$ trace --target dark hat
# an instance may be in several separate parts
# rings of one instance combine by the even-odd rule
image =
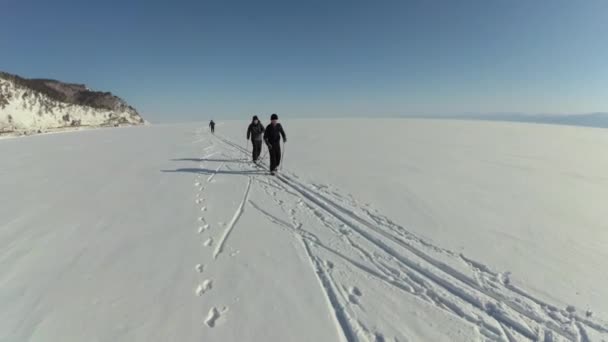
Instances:
[[[258,115],[254,115],[252,119],[253,120],[259,120],[257,116]]]
[[[270,120],[278,120],[278,115],[276,114],[272,114]]]

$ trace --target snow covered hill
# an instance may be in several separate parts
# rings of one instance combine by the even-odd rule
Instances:
[[[600,152],[608,148],[608,133],[599,129],[535,125],[431,120],[328,120],[323,122],[296,120],[283,122],[290,141],[285,146],[285,167],[275,178],[248,162],[248,144],[245,139],[246,122],[220,122],[212,136],[204,124],[151,126],[50,135],[0,141],[0,155],[7,156],[0,172],[0,186],[6,199],[0,207],[0,341],[604,341],[608,339],[608,275],[604,271],[608,248],[604,203],[608,203],[608,157]]]
[[[13,133],[28,133],[43,132],[51,129],[84,127],[89,126],[98,127],[103,126],[134,125],[143,124],[144,120],[133,107],[129,106],[125,101],[109,93],[91,91],[83,85],[63,83],[55,80],[33,79],[26,79],[6,73],[0,72],[0,134]]]

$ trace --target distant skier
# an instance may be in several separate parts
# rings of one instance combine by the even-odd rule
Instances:
[[[268,146],[270,158],[270,172],[274,175],[281,161],[281,150],[280,141],[282,136],[284,144],[286,141],[286,135],[280,123],[278,123],[278,118],[277,114],[272,114],[270,118],[271,122],[266,128],[264,135],[264,140]]]
[[[247,140],[251,139],[253,148],[252,155],[252,159],[254,163],[256,163],[260,155],[262,148],[263,136],[265,130],[263,126],[260,122],[257,116],[253,116],[252,123],[248,126],[247,133]]]
[[[209,126],[212,134],[213,132],[214,134],[215,124],[215,123],[212,119],[209,124]]]

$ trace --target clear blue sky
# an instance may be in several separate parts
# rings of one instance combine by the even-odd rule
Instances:
[[[28,77],[43,77],[88,84],[92,88],[112,91],[135,106],[151,121],[175,121],[231,118],[276,112],[286,117],[367,116],[500,112],[573,113],[608,111],[608,1],[532,0],[323,1],[313,0],[289,1],[196,1],[192,0],[162,1],[4,0],[0,6],[0,69]]]

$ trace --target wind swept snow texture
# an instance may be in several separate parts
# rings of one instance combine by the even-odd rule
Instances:
[[[107,92],[98,92],[92,91],[83,85],[62,83],[54,80],[26,79],[6,73],[0,72],[0,134],[20,134],[39,133],[54,129],[65,128],[76,129],[80,127],[92,127],[128,125],[136,125],[146,123],[134,108],[130,106],[123,100]]]
[[[66,341],[100,340],[117,341],[600,341],[608,339],[605,265],[607,238],[602,208],[608,199],[606,183],[607,158],[598,152],[608,147],[608,140],[601,130],[544,126],[413,120],[343,120],[319,122],[293,120],[284,123],[291,137],[283,171],[276,176],[268,175],[266,160],[260,168],[252,165],[242,134],[246,122],[227,122],[215,136],[209,134],[206,124],[161,126],[110,131],[92,131],[0,141],[0,153],[10,157],[1,170],[0,185],[10,199],[0,210],[0,341]],[[599,153],[591,159],[582,153]],[[361,127],[368,127],[363,141]]]

